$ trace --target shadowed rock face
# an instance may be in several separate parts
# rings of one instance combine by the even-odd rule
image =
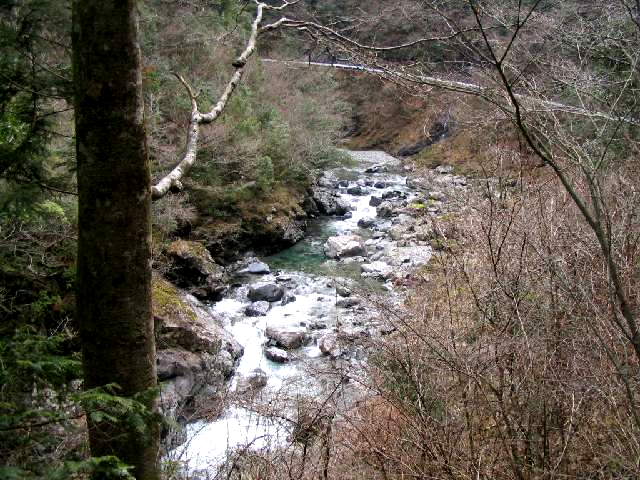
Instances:
[[[215,263],[207,249],[199,242],[179,240],[170,244],[166,250],[166,254],[170,262],[167,277],[178,286],[187,290],[199,299],[214,301],[220,300],[226,291],[228,279],[224,268]]]
[[[153,309],[157,342],[156,362],[158,379],[161,387],[160,407],[164,414],[175,419],[187,414],[191,415],[205,409],[210,410],[224,392],[226,381],[233,375],[237,361],[242,356],[244,349],[209,313],[194,297],[186,296],[170,283],[160,278],[153,278]]]

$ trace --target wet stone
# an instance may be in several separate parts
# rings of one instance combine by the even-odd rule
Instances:
[[[378,206],[383,202],[382,198],[374,196],[372,196],[369,202],[369,206],[377,207]]]
[[[339,300],[336,302],[336,306],[343,308],[350,308],[355,306],[359,304],[360,300],[356,298],[350,297],[346,297],[348,298],[343,298]]]
[[[271,341],[276,344],[277,347],[289,350],[296,349],[308,343],[310,338],[306,330],[307,329],[295,327],[268,327],[265,332],[266,337]]]
[[[368,217],[366,218],[361,218],[357,223],[358,227],[363,228],[369,228],[374,225],[375,221],[375,219]]]
[[[274,362],[279,363],[286,363],[291,361],[291,358],[288,352],[282,349],[274,347],[270,347],[265,350],[265,354],[266,358]]]
[[[281,305],[284,306],[295,301],[296,301],[296,296],[292,294],[288,293],[286,293],[283,297],[281,301]]]
[[[263,388],[267,385],[268,381],[268,377],[266,373],[262,369],[258,368],[252,371],[248,376],[241,379],[238,382],[237,390],[244,393],[259,390]]]
[[[252,262],[247,268],[247,272],[254,274],[269,274],[270,272],[270,268],[266,263],[262,262]]]
[[[270,306],[269,302],[265,301],[257,301],[248,306],[245,310],[245,315],[251,317],[264,316],[268,313]]]
[[[258,301],[262,301],[273,302],[281,300],[285,293],[284,289],[280,286],[276,284],[272,283],[265,283],[261,284],[258,284],[250,288],[247,297],[254,302]]]

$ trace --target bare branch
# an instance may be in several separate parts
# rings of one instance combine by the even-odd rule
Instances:
[[[187,139],[184,156],[175,168],[152,187],[152,199],[156,200],[163,197],[172,188],[182,189],[181,180],[188,172],[195,162],[197,157],[198,143],[200,125],[213,123],[221,114],[242,79],[248,59],[252,56],[256,49],[258,36],[265,30],[260,27],[265,9],[274,10],[282,10],[288,6],[293,5],[298,1],[285,1],[280,7],[270,6],[256,0],[257,7],[256,14],[251,27],[251,33],[244,50],[232,64],[235,70],[217,102],[208,113],[200,113],[197,104],[197,96],[192,88],[183,77],[176,73],[173,73],[183,85],[187,91],[190,99],[192,108],[187,135]],[[285,23],[284,18],[267,28],[272,30]]]
[[[282,61],[275,59],[262,59],[263,62],[270,62],[306,66],[314,66],[350,70],[376,74],[385,74],[391,77],[413,83],[476,96],[495,102],[496,98],[495,89],[475,84],[429,76],[413,74],[396,67],[388,68],[382,66],[370,67],[340,63],[331,63],[296,61]],[[625,117],[620,117],[603,112],[591,110],[524,94],[514,93],[515,97],[523,102],[522,106],[530,112],[558,112],[598,119],[625,123],[633,125],[640,125],[640,119]]]

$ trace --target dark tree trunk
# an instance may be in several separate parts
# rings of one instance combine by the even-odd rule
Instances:
[[[82,340],[85,386],[90,388],[117,382],[124,397],[156,387],[155,351],[151,305],[150,179],[143,114],[140,59],[135,0],[74,0],[73,32],[76,132],[79,202],[78,285],[77,312]],[[89,422],[91,452],[93,456],[115,455],[135,468],[134,473],[137,479],[158,479],[157,463],[158,445],[157,426],[151,426],[151,436],[137,435],[131,426]]]

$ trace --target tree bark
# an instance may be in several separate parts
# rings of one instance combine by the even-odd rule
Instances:
[[[151,306],[151,279],[150,176],[144,125],[140,54],[135,0],[73,0],[73,69],[75,89],[76,142],[78,168],[79,224],[77,290],[77,312],[82,343],[85,389],[115,383],[121,387],[120,394],[129,397],[156,387],[155,352]],[[157,479],[158,427],[151,424],[149,435],[141,436],[131,425],[88,422],[92,456],[115,455],[134,468],[133,474],[139,479]],[[148,407],[155,408],[154,402],[149,402]]]

